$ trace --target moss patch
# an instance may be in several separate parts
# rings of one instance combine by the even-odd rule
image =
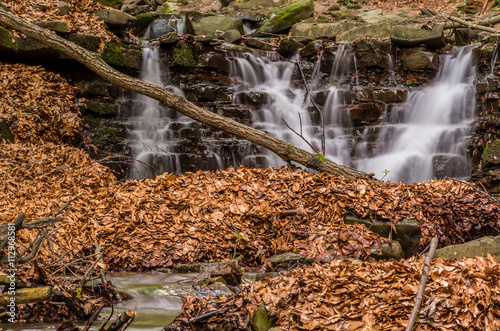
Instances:
[[[97,0],[97,2],[105,6],[111,7],[116,9],[120,9],[121,8],[123,4],[123,0]]]
[[[193,45],[189,44],[183,40],[179,41],[175,49],[174,50],[174,57],[172,61],[171,60],[171,65],[177,65],[187,67],[194,67],[196,64],[196,60],[194,59],[193,50]]]
[[[125,62],[124,61],[124,56],[122,51],[122,47],[115,41],[110,41],[112,42],[107,43],[104,50],[101,54],[101,58],[107,63],[113,65],[124,66]]]
[[[494,140],[486,146],[483,152],[483,160],[486,166],[488,164],[491,165],[496,165],[500,164],[500,140]]]

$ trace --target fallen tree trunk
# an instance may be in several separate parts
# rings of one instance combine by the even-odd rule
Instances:
[[[14,29],[23,33],[30,37],[39,41],[52,48],[81,63],[107,81],[122,88],[139,93],[160,101],[167,106],[193,119],[261,146],[275,153],[286,162],[292,161],[321,172],[327,172],[344,176],[349,178],[366,177],[367,174],[327,160],[324,156],[313,154],[298,148],[260,130],[255,129],[197,106],[169,90],[126,75],[112,68],[103,61],[98,54],[89,51],[25,20],[16,16],[0,7],[0,24],[5,27]]]
[[[15,290],[15,295],[10,295],[8,291],[5,292],[0,295],[0,305],[5,306],[12,302],[16,304],[23,304],[44,301],[50,300],[53,294],[53,288],[50,286],[45,286],[41,287],[25,288]]]

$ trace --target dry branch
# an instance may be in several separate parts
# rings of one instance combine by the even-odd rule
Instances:
[[[45,286],[43,287],[25,288],[21,289],[17,289],[14,296],[9,295],[9,293],[5,292],[0,295],[0,306],[5,306],[10,303],[11,297],[15,298],[16,305],[21,304],[37,302],[50,300],[53,294],[53,288],[50,286]]]
[[[128,310],[121,314],[120,314],[113,324],[105,331],[120,331],[124,330],[128,327],[135,317],[136,313],[136,312],[129,310]]]
[[[411,331],[415,322],[421,306],[423,299],[426,284],[429,276],[430,266],[433,257],[437,248],[438,242],[438,237],[433,237],[431,241],[429,252],[425,259],[425,262],[422,270],[422,274],[419,286],[417,293],[415,304],[412,310],[410,318],[407,326],[406,331]]]
[[[455,22],[468,27],[472,29],[475,29],[484,31],[492,33],[497,33],[499,32],[495,29],[480,25],[474,22],[470,22],[457,18],[458,17],[449,16],[448,19]]]
[[[231,119],[206,110],[191,103],[181,96],[174,93],[169,90],[124,74],[114,69],[104,62],[100,56],[81,47],[27,21],[12,14],[0,7],[0,24],[5,27],[12,28],[26,35],[43,43],[49,47],[81,63],[107,81],[130,91],[139,93],[160,101],[167,106],[193,119],[261,146],[275,153],[286,162],[293,161],[320,172],[327,172],[351,178],[368,177],[366,173],[326,160],[320,160],[313,154],[293,146],[265,132],[245,125]]]

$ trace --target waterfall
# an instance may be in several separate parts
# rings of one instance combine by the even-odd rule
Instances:
[[[460,49],[454,49],[452,53],[444,56],[442,68],[435,82],[427,87],[411,91],[403,104],[385,108],[385,112],[378,125],[366,128],[361,140],[354,136],[352,125],[344,96],[354,89],[359,89],[356,60],[351,43],[346,43],[339,46],[336,52],[330,77],[330,86],[322,90],[318,87],[318,62],[313,69],[309,85],[313,94],[324,93],[327,97],[322,109],[325,122],[326,157],[330,160],[373,173],[379,178],[386,172],[388,180],[406,182],[421,181],[448,176],[453,177],[466,177],[470,172],[466,146],[466,140],[475,109],[475,70],[472,51],[477,45],[470,45]],[[236,55],[230,72],[235,83],[234,103],[244,103],[253,95],[264,101],[259,110],[253,112],[253,126],[299,147],[311,151],[310,147],[284,124],[282,118],[297,132],[301,131],[305,139],[319,145],[319,121],[314,120],[314,111],[306,95],[306,89],[292,79],[294,68],[293,62],[275,62],[250,54]],[[254,160],[244,165],[278,166],[284,164],[276,155],[252,147],[248,152],[247,159]],[[392,57],[388,76],[395,85],[395,80]],[[264,158],[265,162],[256,162],[255,158]],[[369,136],[376,137],[375,141],[368,141]]]
[[[438,78],[434,83],[421,89],[410,92],[406,101],[402,107],[397,107],[389,113],[386,109],[385,120],[380,126],[373,157],[358,160],[357,168],[364,171],[375,173],[377,177],[388,171],[387,180],[408,182],[421,181],[445,176],[456,177],[467,177],[470,171],[468,157],[466,151],[466,139],[470,125],[473,119],[475,106],[475,68],[473,60],[473,49],[478,45],[470,45],[459,50],[455,49],[451,54],[445,56],[443,65]]]
[[[129,171],[129,178],[151,178],[164,172],[181,173],[181,168],[179,157],[179,152],[174,149],[179,138],[177,131],[171,130],[171,126],[188,126],[194,121],[165,107],[158,101],[140,94],[134,94],[132,101],[132,106],[128,108],[121,107],[122,116],[128,116],[129,130],[129,143],[131,147],[132,155],[135,160]],[[169,75],[168,69],[163,69],[160,64],[159,48],[145,44],[142,50],[142,62],[140,78],[145,81],[162,87],[164,81],[168,81]],[[175,93],[182,94],[180,89],[170,87]]]

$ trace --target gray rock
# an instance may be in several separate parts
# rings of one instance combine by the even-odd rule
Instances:
[[[281,39],[278,49],[278,53],[285,57],[287,57],[293,55],[297,52],[297,50],[303,47],[304,47],[304,45],[296,40],[296,38],[288,37]]]
[[[424,48],[415,48],[413,49],[402,49],[400,57],[403,63],[403,67],[407,70],[411,71],[415,71],[430,70],[437,71],[439,67],[439,56],[434,52],[429,51]]]
[[[388,19],[383,15],[382,9],[372,9],[374,10],[369,10],[359,14],[360,18],[365,22],[371,24],[375,24]]]
[[[303,56],[313,56],[319,53],[321,50],[323,46],[323,41],[321,40],[316,40],[309,42],[305,47],[300,50],[300,55]]]
[[[95,52],[97,51],[99,47],[100,41],[98,37],[92,35],[73,33],[72,33],[68,35],[67,40],[68,40],[88,50]]]
[[[240,32],[236,30],[228,30],[223,34],[223,38],[226,43],[233,44],[240,44],[242,40],[242,36]]]
[[[370,254],[370,256],[378,260],[387,259],[394,259],[399,260],[403,258],[404,258],[404,256],[402,248],[399,242],[393,239],[392,244],[390,243],[383,244],[383,245],[381,249],[373,249]]]
[[[58,15],[63,16],[69,14],[71,8],[67,3],[63,1],[59,1],[57,8],[58,12]]]
[[[297,0],[270,12],[266,19],[257,31],[259,32],[278,33],[290,28],[297,23],[312,16],[314,12],[314,4],[313,0]]]
[[[387,21],[373,24],[364,24],[353,28],[347,31],[338,34],[337,39],[346,41],[351,42],[364,37],[368,36],[374,38],[389,38],[391,35],[392,27],[392,23]]]
[[[358,26],[362,25],[362,23],[351,21],[340,21],[342,22],[328,23],[299,23],[292,26],[291,33],[291,37],[302,37],[314,39],[319,39],[323,38],[335,40],[337,36]]]
[[[106,23],[109,27],[114,28],[124,28],[129,27],[134,24],[138,20],[134,16],[118,10],[108,9],[110,10],[98,10],[93,13]]]
[[[466,170],[471,168],[466,157],[454,155],[445,154],[443,155],[433,155],[432,162],[434,171],[434,175],[436,179],[443,179],[447,177],[454,178],[463,176],[463,174],[469,172]]]
[[[265,8],[274,7],[274,3],[273,0],[249,0],[249,1],[242,3],[238,4],[238,9],[252,9]]]
[[[463,244],[447,246],[436,250],[434,257],[436,258],[440,257],[441,258],[460,259],[463,257],[485,257],[488,253],[500,258],[500,236],[492,237],[494,236],[487,236]]]
[[[248,38],[244,41],[247,46],[263,50],[268,51],[274,51],[276,48],[268,43],[264,41],[257,38]]]
[[[270,257],[269,259],[271,263],[274,267],[285,268],[299,264],[303,264],[309,261],[308,260],[305,256],[299,254],[293,253],[282,253],[284,254],[275,255]]]
[[[165,35],[172,32],[176,32],[176,25],[174,20],[173,22],[170,18],[166,19],[160,18],[162,19],[157,19],[153,21],[150,25],[150,37],[151,39],[155,39]]]
[[[39,26],[43,28],[49,29],[56,32],[67,33],[69,32],[69,28],[66,21],[62,20],[58,20],[56,21],[47,21],[35,22],[35,25]]]
[[[418,28],[403,26],[394,26],[392,30],[391,40],[396,46],[403,47],[415,47],[423,44],[424,45],[429,48],[436,48],[441,47],[445,45],[445,41],[443,31],[443,24],[436,24],[432,29]]]
[[[138,6],[147,6],[148,8],[150,7],[149,3],[145,0],[124,0],[121,9],[121,11],[127,12],[127,13],[135,11]]]
[[[419,246],[421,233],[418,221],[411,219],[403,219],[396,224],[396,231],[392,233],[392,238],[400,243],[404,253],[405,257],[409,257],[419,252]],[[373,223],[370,219],[362,219],[352,214],[347,214],[344,221],[345,224],[363,224],[371,231],[380,235],[380,236],[388,238],[391,231],[391,222],[388,220],[375,219]]]
[[[391,68],[392,64],[391,45],[389,42],[377,39],[364,39],[356,42],[355,53],[357,61],[357,65],[361,67],[376,67],[381,68],[386,70]]]
[[[206,36],[215,36],[217,30],[223,31],[236,30],[242,34],[244,33],[243,28],[243,23],[241,19],[227,16],[209,16],[201,18],[197,23],[193,23],[194,34],[197,36],[205,35]]]

